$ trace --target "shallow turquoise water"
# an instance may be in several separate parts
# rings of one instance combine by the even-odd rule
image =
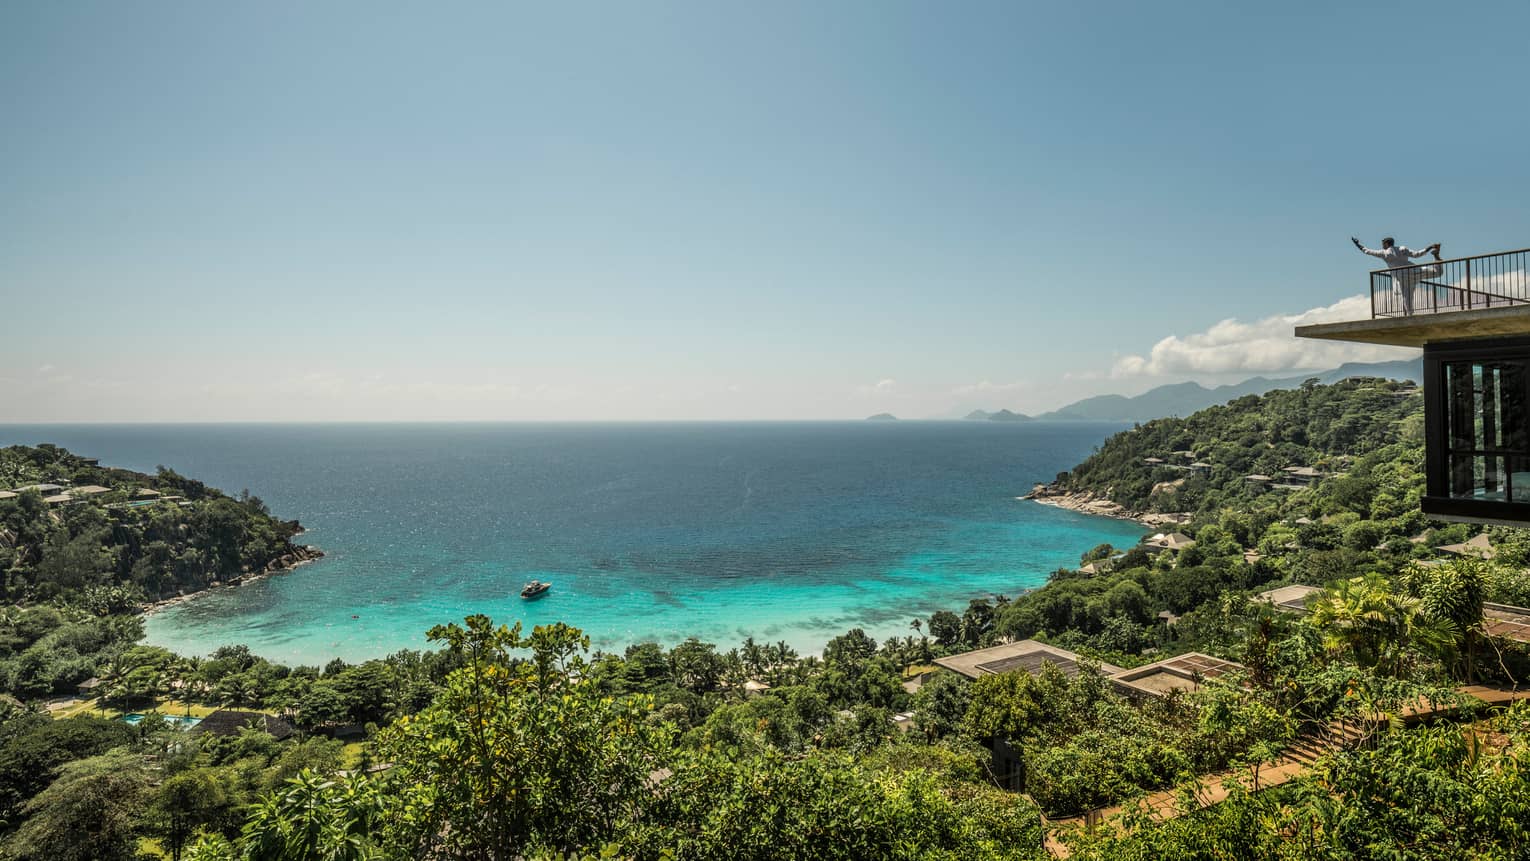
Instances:
[[[1014,498],[1086,456],[1115,426],[1096,424],[1020,424],[926,422],[591,425],[253,425],[0,427],[0,442],[54,442],[107,463],[148,470],[160,463],[232,492],[248,487],[280,516],[300,518],[328,558],[290,573],[236,589],[216,591],[149,618],[148,641],[186,653],[203,653],[239,641],[276,660],[317,664],[337,655],[352,660],[423,646],[429,626],[476,612],[529,625],[561,620],[585,629],[597,647],[611,649],[647,639],[672,643],[692,634],[729,647],[748,635],[816,652],[828,638],[858,625],[877,637],[910,634],[909,620],[942,608],[960,609],[969,598],[1031,588],[1099,542],[1132,543],[1143,533],[1135,524],[1074,514]],[[554,582],[552,592],[533,603],[518,598],[520,585],[534,577]]]

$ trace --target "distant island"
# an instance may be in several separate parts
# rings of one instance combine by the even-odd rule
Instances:
[[[864,420],[869,421],[896,421],[898,420],[896,416],[890,413],[883,412],[869,416]]]
[[[1001,409],[996,412],[989,412],[982,410],[975,410],[965,416],[965,420],[979,420],[1001,422],[1026,422],[1035,420],[1030,416],[1013,412],[1007,409]]]

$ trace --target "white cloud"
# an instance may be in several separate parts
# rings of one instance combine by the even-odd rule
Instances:
[[[1324,322],[1366,319],[1371,315],[1370,300],[1366,295],[1356,295],[1329,306],[1311,309],[1294,315],[1278,315],[1247,323],[1234,319],[1222,320],[1203,332],[1183,336],[1172,335],[1156,343],[1147,356],[1133,355],[1116,358],[1111,375],[1117,377],[1207,374],[1254,373],[1326,369],[1350,362],[1375,362],[1411,358],[1419,353],[1415,349],[1295,338],[1293,327]]]

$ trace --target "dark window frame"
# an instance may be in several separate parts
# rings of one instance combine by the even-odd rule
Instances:
[[[1530,522],[1530,502],[1488,500],[1451,496],[1450,456],[1456,451],[1451,448],[1449,390],[1445,366],[1458,363],[1520,362],[1530,368],[1530,337],[1457,341],[1425,345],[1423,360],[1426,450],[1426,493],[1420,504],[1423,513],[1443,519],[1523,525]],[[1512,483],[1512,476],[1506,479],[1506,495]],[[1469,450],[1461,449],[1458,453],[1467,454]]]

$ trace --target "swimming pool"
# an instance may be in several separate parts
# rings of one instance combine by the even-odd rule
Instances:
[[[158,715],[161,719],[182,731],[188,730],[201,722],[201,718],[186,716]],[[134,726],[140,724],[147,715],[139,713],[131,713],[123,716],[120,720]]]

